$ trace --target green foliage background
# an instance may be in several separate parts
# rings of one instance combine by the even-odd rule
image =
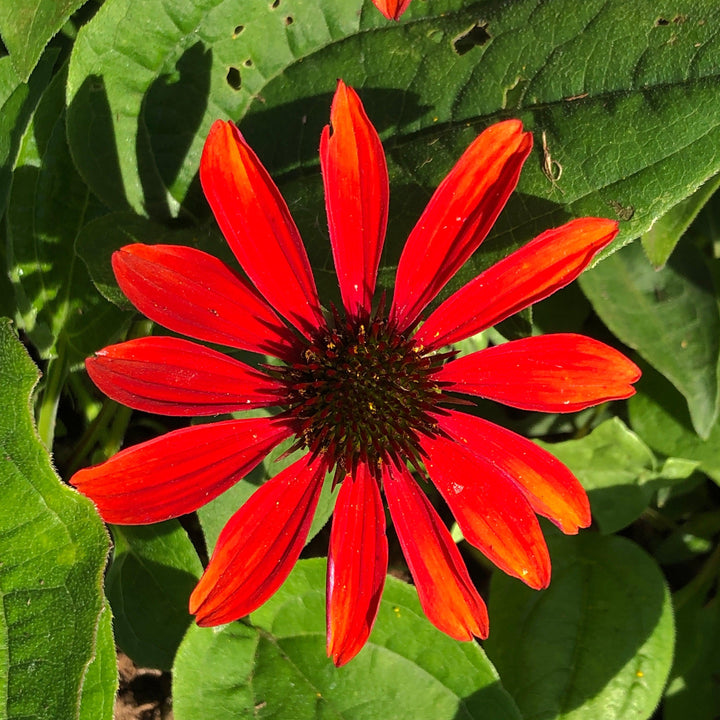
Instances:
[[[717,587],[720,570],[720,393],[719,228],[720,112],[720,5],[709,0],[585,0],[414,0],[398,24],[386,21],[368,0],[0,0],[0,236],[0,314],[10,319],[0,327],[0,493],[0,718],[110,719],[116,686],[114,642],[139,663],[173,672],[174,716],[310,718],[650,718],[711,720],[720,714]],[[107,343],[152,331],[121,296],[110,271],[111,251],[132,241],[190,244],[232,261],[199,189],[197,170],[205,134],[217,117],[235,120],[278,183],[304,236],[324,301],[337,301],[318,165],[318,145],[338,76],[357,89],[384,143],[391,177],[390,223],[379,283],[389,290],[404,239],[436,186],[478,132],[499,119],[519,116],[536,140],[516,191],[487,240],[447,288],[448,293],[546,228],[583,215],[617,218],[622,231],[606,255],[581,281],[473,342],[479,346],[523,333],[583,331],[630,352],[645,370],[636,397],[569,416],[541,416],[482,406],[482,414],[542,442],[575,472],[589,492],[596,525],[576,538],[549,536],[555,577],[548,591],[534,592],[496,572],[489,583],[491,637],[485,646],[457,643],[434,630],[421,614],[413,588],[390,578],[371,641],[354,662],[337,671],[324,655],[324,564],[304,558],[280,592],[246,621],[215,630],[191,626],[186,600],[202,569],[203,543],[211,547],[225,518],[279,467],[270,461],[200,513],[195,544],[178,521],[147,528],[113,528],[114,548],[107,574],[108,536],[91,504],[62,483],[75,469],[169,428],[165,421],[119,408],[100,396],[84,374],[82,359]],[[487,584],[491,570],[461,541],[474,574]],[[328,491],[313,532],[319,532],[333,505]]]

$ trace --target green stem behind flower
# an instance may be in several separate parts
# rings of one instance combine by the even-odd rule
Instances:
[[[61,345],[57,357],[48,362],[46,373],[46,381],[43,387],[37,418],[37,427],[40,438],[48,450],[52,451],[56,423],[57,413],[60,398],[69,370],[66,353]]]

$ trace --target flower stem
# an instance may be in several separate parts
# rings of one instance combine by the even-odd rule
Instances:
[[[100,410],[96,416],[88,426],[76,445],[72,453],[72,459],[67,469],[67,474],[72,475],[83,465],[86,458],[90,453],[107,427],[113,420],[120,407],[116,402],[109,399],[105,399]]]
[[[717,582],[720,575],[720,544],[718,544],[705,562],[700,570],[694,578],[674,594],[674,603],[676,611],[693,598],[700,595],[706,595],[713,583]]]
[[[46,370],[46,381],[42,390],[42,394],[37,417],[37,427],[40,438],[48,450],[52,450],[58,407],[61,393],[69,371],[67,356],[61,346],[57,357],[49,361]]]
[[[132,414],[132,410],[106,397],[98,413],[87,427],[73,449],[70,462],[67,469],[68,476],[74,474],[85,462],[86,458],[90,456],[95,446],[99,446],[104,459],[108,458],[120,448]],[[127,339],[132,339],[149,335],[153,325],[149,320],[142,319],[133,323],[128,332]]]

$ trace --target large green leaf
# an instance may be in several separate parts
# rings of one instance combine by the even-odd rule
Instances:
[[[35,108],[49,80],[53,66],[57,56],[57,52],[48,52],[28,82],[24,84],[20,82],[14,72],[10,58],[7,56],[0,58],[0,217],[4,214],[10,187],[13,169],[22,138]]]
[[[717,691],[718,677],[720,670],[720,604],[716,600],[704,605],[695,600],[677,608],[678,650],[671,678],[664,698],[663,713],[664,720],[685,720],[690,717],[694,720],[715,720],[720,714],[720,695]]]
[[[692,460],[699,463],[699,468],[720,484],[720,420],[711,427],[707,440],[703,440],[694,432],[687,409],[682,397],[669,382],[657,373],[648,368],[638,386],[638,394],[630,399],[628,406],[632,428],[654,449],[666,455]]]
[[[582,483],[590,498],[593,519],[604,534],[616,532],[635,521],[646,508],[658,488],[679,479],[687,478],[696,467],[697,462],[674,459],[661,464],[649,448],[618,417],[605,421],[584,438],[551,444],[539,443],[569,467]]]
[[[337,670],[325,654],[325,561],[302,560],[279,591],[266,604],[250,616],[250,624],[234,623],[213,630],[191,627],[178,652],[173,676],[174,708],[176,720],[259,718],[374,720],[381,718],[416,720],[520,720],[519,712],[501,686],[496,672],[476,643],[458,643],[434,628],[423,616],[414,588],[389,576],[380,607],[378,618],[367,646],[347,665]]]
[[[23,133],[50,73],[52,63],[45,62],[35,75],[30,85],[23,85],[16,76],[9,57],[0,57],[0,219],[4,214],[9,193],[13,168]],[[1,252],[0,257],[0,316],[14,317],[15,313],[15,301],[13,289],[8,276],[6,258],[6,252]],[[5,247],[5,237],[4,228],[0,225],[0,243]]]
[[[701,437],[706,438],[718,415],[720,388],[718,381],[718,366],[720,359],[720,313],[711,274],[700,251],[687,242],[679,245],[664,268],[657,272],[647,260],[639,243],[633,243],[582,275],[579,283],[604,323],[625,343],[634,348],[672,383],[686,398],[694,427]]]
[[[414,1],[400,23],[387,23],[368,2],[299,0],[238,5],[234,0],[109,0],[80,32],[72,55],[68,85],[68,133],[74,160],[90,187],[112,208],[160,217],[205,211],[195,180],[203,139],[216,117],[232,117],[259,152],[283,190],[309,244],[313,263],[319,269],[329,266],[317,152],[320,129],[326,122],[337,76],[359,89],[371,118],[386,141],[392,181],[390,242],[383,260],[382,286],[390,283],[402,240],[433,189],[481,128],[498,119],[518,115],[536,134],[536,145],[515,196],[481,256],[470,262],[457,283],[547,226],[576,215],[612,216],[622,220],[621,243],[637,236],[720,169],[716,148],[720,139],[720,37],[713,30],[720,18],[720,8],[709,0],[684,0],[674,5],[672,16],[664,19],[653,0],[628,3],[623,0],[520,0],[512,3],[478,2],[462,6],[458,0]],[[542,174],[550,159],[563,166],[558,183]]]
[[[106,589],[114,614],[114,624],[117,643],[138,666],[170,670],[178,646],[192,618],[188,610],[188,598],[202,571],[201,563],[187,535],[176,519],[164,523],[148,526],[113,526],[114,556],[106,581]]]
[[[10,56],[15,72],[23,82],[27,80],[38,61],[48,41],[57,33],[73,12],[84,4],[87,0],[21,0],[0,0],[0,34]]]
[[[122,309],[129,309],[133,307],[119,288],[113,274],[111,262],[112,253],[125,245],[135,242],[141,242],[147,244],[178,244],[199,247],[232,263],[232,256],[226,243],[217,233],[209,233],[206,228],[170,227],[142,216],[127,212],[112,212],[88,222],[79,232],[76,243],[77,252],[86,265],[97,290],[106,298]]]
[[[82,688],[78,720],[109,720],[114,717],[114,698],[118,682],[118,675],[115,644],[112,625],[112,616],[110,606],[106,603],[99,621],[96,642],[96,651],[94,657],[88,666]]]
[[[7,267],[15,288],[19,323],[43,357],[48,358],[63,354],[70,365],[79,363],[90,353],[106,344],[120,333],[127,317],[99,295],[75,252],[74,244],[81,226],[104,211],[75,170],[68,151],[65,135],[64,88],[65,73],[58,73],[44,95],[25,136],[13,178],[10,207],[7,216]]]
[[[679,203],[659,219],[641,238],[643,247],[651,263],[658,269],[664,266],[681,237],[711,197],[720,186],[720,174],[709,180],[689,197]]]
[[[674,638],[673,618],[670,597],[658,565],[637,546],[624,538],[585,533],[575,538],[555,537],[550,544],[553,563],[553,578],[548,590],[537,592],[500,573],[493,575],[490,597],[491,632],[485,648],[525,718],[576,720],[643,720],[652,714],[660,698],[672,662]]]
[[[107,533],[89,501],[61,483],[52,469],[51,462],[34,429],[28,402],[39,373],[5,321],[0,327],[0,394],[3,411],[0,415],[0,444],[3,459],[0,474],[4,510],[0,515],[0,543],[2,547],[2,570],[0,574],[0,637],[0,717],[51,720],[80,718],[84,682],[93,682],[91,707],[97,710],[97,720],[111,720],[115,678],[95,670],[85,675],[97,652],[105,652],[106,641],[103,611],[102,577],[109,544]]]

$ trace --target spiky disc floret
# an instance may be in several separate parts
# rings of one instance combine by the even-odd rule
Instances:
[[[334,323],[305,346],[296,363],[272,370],[286,385],[288,393],[284,415],[293,422],[299,446],[307,446],[313,454],[324,454],[330,468],[336,467],[336,478],[355,470],[359,461],[376,466],[391,459],[397,462],[416,461],[420,457],[420,436],[437,434],[436,424],[429,414],[431,410],[437,413],[442,388],[432,377],[453,353],[427,353],[400,333],[385,319],[374,317],[367,321],[336,319]]]

